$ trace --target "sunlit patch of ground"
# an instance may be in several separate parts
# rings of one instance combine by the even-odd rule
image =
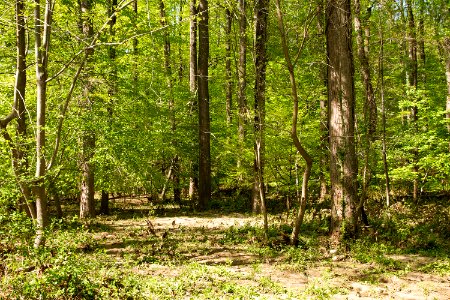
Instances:
[[[318,254],[317,259],[297,268],[284,259],[284,253],[266,256],[256,251],[257,244],[251,245],[247,243],[222,243],[224,232],[231,227],[238,228],[245,226],[261,226],[261,218],[238,214],[224,215],[211,213],[205,214],[170,216],[147,216],[139,210],[135,210],[135,217],[125,219],[104,217],[98,219],[98,227],[106,229],[95,231],[94,236],[99,248],[103,248],[106,254],[125,265],[127,260],[141,261],[129,271],[142,277],[163,278],[184,282],[183,276],[189,276],[192,266],[204,266],[207,273],[212,271],[212,278],[204,278],[198,282],[198,288],[214,288],[215,283],[221,286],[219,293],[229,283],[230,294],[223,294],[222,298],[233,298],[233,290],[244,287],[252,289],[252,293],[268,299],[397,299],[450,299],[450,277],[448,273],[439,275],[432,272],[425,272],[423,268],[433,263],[437,259],[415,255],[394,255],[388,256],[397,267],[393,269],[385,268],[375,263],[362,263],[346,255],[335,261],[328,256]],[[202,298],[198,295],[193,297],[196,287],[184,290],[186,294],[181,298]]]

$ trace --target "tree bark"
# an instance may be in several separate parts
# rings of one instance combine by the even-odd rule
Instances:
[[[20,201],[19,205],[23,206],[26,210],[27,214],[36,220],[36,210],[35,203],[32,198],[30,186],[26,179],[29,171],[28,159],[26,154],[26,150],[24,146],[24,142],[27,137],[27,129],[25,105],[26,79],[26,40],[25,17],[24,18],[25,9],[23,0],[17,0],[15,4],[16,32],[16,69],[14,91],[14,102],[11,114],[5,119],[0,121],[0,129],[11,148],[12,164],[13,170],[18,184],[23,196]],[[14,142],[7,132],[6,127],[10,121],[16,118],[17,122],[16,132],[18,141]]]
[[[171,128],[172,134],[172,144],[175,150],[177,146],[176,139],[176,126],[175,103],[173,93],[173,76],[172,72],[171,51],[171,47],[169,33],[167,29],[164,32],[164,66],[166,75],[167,85],[169,97],[168,102],[168,106],[170,117]],[[172,173],[171,177],[173,185],[174,201],[179,203],[181,200],[181,191],[179,185],[179,161],[176,153],[172,161]],[[160,23],[163,28],[168,25],[164,1],[160,0]]]
[[[247,31],[246,4],[246,0],[239,0],[238,10],[239,26],[239,57],[237,70],[238,80],[238,94],[237,98],[238,104],[238,141],[240,154],[244,151],[245,143],[245,136],[246,134],[245,129],[248,111],[247,104],[246,92],[247,82],[246,62],[247,58]],[[237,166],[238,170],[240,169],[242,164],[241,155],[237,155]],[[239,181],[242,181],[242,176],[239,176]]]
[[[364,163],[362,171],[362,186],[359,204],[357,207],[357,216],[359,217],[364,209],[364,204],[367,199],[368,190],[372,176],[371,159],[374,155],[372,149],[372,144],[375,138],[377,123],[377,107],[375,99],[375,94],[373,88],[369,63],[369,50],[368,46],[369,42],[368,30],[366,30],[366,36],[363,35],[363,30],[361,22],[360,1],[356,0],[354,2],[354,22],[360,66],[360,70],[365,93],[364,112],[364,127],[365,131],[364,150]],[[365,21],[370,17],[370,8],[367,13],[368,15]]]
[[[211,197],[211,169],[210,146],[210,123],[209,100],[208,75],[209,49],[209,24],[208,0],[199,0],[199,10],[198,33],[199,37],[198,60],[198,105],[199,111],[198,115],[199,125],[199,207],[202,210],[206,209]]]
[[[46,118],[47,83],[48,73],[47,69],[52,19],[52,14],[54,5],[51,0],[46,1],[44,20],[41,17],[41,5],[40,0],[35,0],[35,9],[34,13],[35,23],[35,49],[36,71],[36,83],[37,87],[36,94],[37,99],[36,124],[36,166],[35,181],[33,187],[33,191],[36,201],[36,216],[37,224],[36,235],[34,243],[34,247],[40,247],[45,243],[44,230],[48,223],[48,217],[47,198],[45,186],[46,165],[45,160],[45,153],[44,153],[46,137],[45,132]]]
[[[418,81],[418,74],[417,51],[417,44],[415,23],[412,4],[412,0],[406,0],[406,4],[408,25],[407,35],[408,45],[408,62],[407,66],[408,82],[409,87],[415,90],[417,89]],[[418,162],[419,158],[417,147],[412,151],[413,157],[413,170],[414,174],[413,187],[413,202],[418,203],[419,182],[418,177]],[[417,134],[418,108],[416,104],[411,107],[410,119],[411,117],[411,123]]]
[[[195,110],[196,112],[198,108],[196,97],[197,89],[197,71],[198,67],[197,56],[197,11],[198,11],[197,7],[196,0],[190,0],[190,43],[189,48],[190,52],[189,71],[189,85],[191,97],[190,110],[191,116]],[[198,193],[198,162],[196,158],[191,161],[191,173],[189,183],[189,198],[191,201],[195,201],[197,197]]]
[[[94,182],[94,166],[92,160],[95,149],[95,135],[92,129],[88,128],[84,128],[82,134],[81,140],[82,148],[82,153],[80,159],[80,164],[82,172],[80,204],[80,218],[90,218],[95,217]],[[91,77],[91,68],[89,65],[89,57],[88,59],[85,71],[85,83],[83,89],[83,98],[80,103],[83,114],[88,114],[92,112],[93,100],[91,95],[93,87]],[[92,0],[80,0],[81,17],[82,27],[82,32],[84,39],[88,40],[93,37],[93,28],[91,16]],[[94,49],[90,47],[85,49],[87,56],[92,57]]]
[[[135,93],[137,93],[138,87],[138,42],[139,42],[137,37],[134,37],[132,43],[133,47],[132,45],[134,60],[133,81],[133,86]],[[135,31],[137,31],[137,27],[138,9],[138,0],[133,0],[133,21],[135,29]]]
[[[108,53],[110,66],[111,70],[109,75],[108,82],[109,86],[108,91],[108,101],[107,105],[108,117],[108,130],[112,129],[111,128],[111,122],[113,118],[113,111],[115,96],[117,92],[117,69],[115,59],[116,61],[116,50],[115,45],[109,45],[108,48]],[[117,16],[115,12],[117,8],[118,2],[117,0],[108,0],[108,8],[107,17],[110,17],[109,24],[109,34],[110,42],[114,44],[115,34],[115,27],[117,20]],[[109,214],[109,194],[106,190],[102,189],[101,196],[100,214],[107,215]],[[104,175],[107,177],[107,181],[109,181],[110,168],[106,166],[108,172]]]
[[[323,5],[323,1],[319,1],[317,8],[317,29],[321,36],[321,49],[323,53],[323,62],[320,68],[320,80],[325,88],[321,94],[321,97],[319,101],[320,109],[320,132],[321,136],[320,145],[319,172],[319,181],[320,185],[319,198],[319,202],[322,203],[326,200],[329,190],[328,182],[325,175],[329,170],[328,139],[329,136],[327,115],[328,111],[327,96],[326,87],[327,89],[327,67],[325,43],[324,43],[322,44],[322,37],[325,42],[325,11]]]
[[[447,87],[446,108],[447,130],[447,131],[450,135],[450,37],[446,37],[443,39],[442,46],[444,54],[444,60],[446,77]],[[450,150],[450,141],[449,143],[449,152]]]
[[[233,17],[229,8],[226,8],[225,12],[226,16],[226,20],[225,33],[226,37],[225,46],[225,66],[226,72],[225,70],[226,92],[226,104],[227,124],[231,124],[232,120],[232,101],[233,83],[232,79],[231,60],[231,33]]]
[[[257,0],[255,6],[255,44],[254,48],[255,56],[255,84],[254,88],[255,92],[254,111],[255,114],[254,119],[254,149],[255,153],[254,166],[254,180],[252,196],[253,201],[253,212],[262,211],[264,218],[264,228],[267,236],[268,227],[267,214],[265,201],[264,176],[265,152],[265,141],[264,137],[265,131],[265,92],[266,88],[267,46],[267,33],[269,5],[269,0]]]
[[[306,208],[306,204],[308,196],[308,184],[313,162],[312,158],[302,145],[298,137],[297,129],[298,117],[299,102],[297,90],[297,85],[295,77],[294,66],[290,57],[283,20],[283,16],[280,5],[280,0],[276,0],[276,5],[278,22],[279,32],[280,30],[281,43],[283,52],[289,73],[289,77],[291,86],[291,94],[293,102],[292,124],[291,131],[291,137],[297,150],[305,161],[306,167],[303,176],[301,197],[298,199],[300,206],[294,222],[294,225],[290,240],[291,245],[298,245],[298,239]],[[307,26],[305,23],[303,42],[300,46],[300,52],[302,50],[307,33]]]
[[[383,21],[380,16],[379,30],[380,34],[380,43],[379,66],[380,93],[381,102],[382,120],[382,155],[383,163],[385,178],[385,189],[386,203],[386,207],[390,207],[390,183],[389,170],[387,160],[386,132],[386,113],[384,91],[384,43],[383,30],[382,23]]]
[[[357,201],[357,161],[355,147],[355,118],[354,73],[352,46],[352,40],[350,0],[327,0],[327,26],[326,30],[328,61],[328,88],[329,110],[330,154],[330,173],[332,206],[330,231],[333,244],[339,244],[343,239],[354,236],[356,230],[355,205]]]

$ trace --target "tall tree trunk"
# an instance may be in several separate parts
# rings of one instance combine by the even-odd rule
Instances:
[[[35,0],[35,49],[36,71],[36,81],[37,87],[36,94],[37,98],[36,125],[36,167],[35,180],[33,188],[33,192],[36,200],[36,214],[37,226],[36,237],[33,246],[38,247],[42,246],[45,240],[44,231],[48,223],[48,217],[47,198],[45,184],[46,166],[44,152],[46,137],[45,132],[46,118],[47,83],[48,73],[47,69],[52,19],[52,14],[54,5],[51,0],[46,1],[44,20],[41,17],[41,4],[39,0]]]
[[[364,36],[361,22],[360,1],[356,0],[354,2],[354,23],[356,34],[358,53],[360,64],[360,69],[365,93],[364,112],[364,127],[365,131],[364,152],[364,163],[362,171],[362,186],[359,204],[357,207],[357,217],[361,216],[364,209],[364,204],[367,199],[368,190],[372,176],[371,163],[371,157],[375,157],[372,151],[372,144],[375,138],[377,123],[377,107],[374,94],[369,63],[369,49],[368,47],[369,33],[367,29],[365,38]],[[370,15],[370,9],[369,9],[365,21],[367,22]]]
[[[281,39],[282,48],[289,73],[291,88],[291,94],[293,101],[293,109],[292,120],[291,135],[294,144],[297,150],[305,161],[306,167],[303,176],[302,189],[301,196],[298,200],[300,204],[298,212],[295,220],[293,229],[290,240],[291,245],[298,245],[298,237],[300,232],[300,228],[303,222],[304,215],[306,208],[306,204],[308,196],[308,183],[311,172],[313,160],[307,151],[303,147],[298,137],[297,129],[299,102],[297,90],[297,85],[295,77],[294,66],[290,57],[288,45],[286,39],[286,33],[284,27],[283,16],[280,5],[280,0],[276,0],[276,4],[278,23]],[[305,23],[303,42],[300,46],[299,54],[300,56],[307,34],[307,26]]]
[[[238,103],[238,135],[239,153],[242,153],[244,151],[245,143],[245,127],[248,113],[246,93],[247,81],[246,63],[247,57],[247,31],[246,4],[246,0],[239,0],[238,10],[239,26],[239,58],[237,70],[238,80],[238,95],[237,99]],[[237,155],[237,168],[240,169],[242,164],[241,155]],[[242,176],[239,176],[239,181],[242,181]]]
[[[15,85],[14,98],[14,102],[16,106],[14,109],[17,113],[17,137],[19,142],[14,145],[16,149],[16,157],[13,152],[13,165],[19,185],[23,195],[27,212],[33,219],[36,219],[36,210],[35,203],[31,198],[31,191],[29,186],[25,181],[29,170],[28,159],[26,155],[26,150],[24,146],[24,142],[27,137],[26,113],[25,106],[26,79],[26,50],[27,44],[26,40],[25,13],[24,0],[16,0],[16,37],[17,59]]]
[[[328,193],[328,182],[325,175],[329,169],[328,141],[329,131],[328,133],[327,106],[327,93],[325,89],[321,94],[321,97],[319,102],[320,108],[320,132],[321,136],[320,147],[319,170],[319,182],[320,184],[319,199],[320,204],[324,202]],[[327,67],[325,43],[325,14],[323,1],[322,0],[318,2],[317,11],[317,29],[320,34],[321,48],[319,49],[323,50],[323,63],[320,67],[320,79],[324,87],[327,88]]]
[[[418,4],[419,6],[419,15],[418,30],[419,38],[417,44],[417,50],[419,58],[422,63],[424,69],[425,67],[426,60],[425,47],[425,26],[424,22],[425,14],[425,1],[423,0],[419,0]],[[422,76],[425,76],[426,72],[423,72]],[[425,78],[423,78],[423,82],[425,83]]]
[[[197,7],[196,0],[190,0],[190,43],[189,48],[190,52],[189,71],[189,84],[191,100],[190,107],[191,105],[190,115],[199,108],[198,107],[196,98],[197,88],[197,71],[198,67],[197,56],[197,11],[198,11]],[[198,192],[198,163],[196,158],[191,161],[191,172],[189,186],[189,199],[192,201],[196,200]]]
[[[450,37],[445,37],[442,43],[441,44],[443,49],[444,57],[445,71],[446,75],[447,87],[446,108],[447,130],[450,135]],[[449,143],[449,152],[450,150],[450,141]]]
[[[211,197],[211,169],[210,146],[210,123],[209,100],[208,75],[209,49],[209,28],[208,23],[209,21],[208,0],[199,0],[199,10],[198,33],[199,37],[198,58],[198,105],[199,111],[198,115],[199,123],[199,209],[206,209]]]
[[[133,86],[135,94],[137,94],[138,88],[138,38],[134,37],[132,41],[132,46],[134,59],[133,78]],[[133,0],[133,24],[135,31],[137,31],[137,27],[138,9],[138,0]]]
[[[382,24],[383,20],[380,16],[379,30],[380,34],[380,43],[379,66],[380,93],[381,102],[382,120],[382,155],[383,163],[385,178],[385,186],[386,206],[389,207],[390,205],[390,185],[389,170],[387,160],[386,132],[386,113],[384,91],[384,44],[383,29]]]
[[[176,139],[176,126],[175,105],[173,93],[173,79],[171,57],[171,46],[170,42],[169,33],[167,29],[164,32],[164,65],[166,74],[167,86],[169,95],[168,106],[169,111],[170,115],[170,119],[172,135],[172,144],[175,150],[177,146]],[[171,176],[173,184],[174,198],[175,202],[181,202],[181,193],[179,185],[179,163],[177,153],[174,158],[172,161],[172,174]],[[160,0],[160,23],[163,28],[168,25],[164,1]]]
[[[408,25],[407,35],[408,45],[408,62],[407,66],[408,70],[408,84],[412,89],[416,90],[418,83],[418,75],[417,52],[417,44],[415,23],[412,4],[412,0],[406,0],[406,4]],[[414,173],[413,188],[413,200],[416,204],[418,201],[419,182],[418,177],[418,163],[419,157],[417,147],[412,151],[413,157],[413,169]],[[410,119],[411,117],[411,123],[417,134],[418,109],[417,105],[413,105],[411,108]]]
[[[80,203],[80,218],[88,218],[95,217],[94,184],[94,166],[92,160],[95,149],[95,134],[91,128],[85,128],[83,130],[81,139],[82,149],[80,164],[82,172]],[[89,66],[89,59],[87,60],[85,72],[85,83],[83,89],[83,98],[81,101],[81,108],[84,114],[88,114],[92,112],[93,103],[92,94],[91,96],[93,86],[91,77],[92,66]],[[92,0],[80,0],[81,17],[82,27],[82,33],[85,39],[90,43],[90,40],[93,36],[93,28],[91,16]],[[89,57],[92,57],[93,53],[93,48],[84,49]]]
[[[113,111],[115,96],[117,92],[117,69],[115,59],[116,61],[116,49],[114,45],[110,45],[108,48],[108,53],[110,66],[111,70],[109,75],[108,82],[109,86],[108,91],[109,100],[108,98],[107,108],[109,120],[108,123],[108,129],[111,130],[111,121],[113,118]],[[115,12],[117,8],[118,2],[117,0],[108,0],[108,8],[107,17],[110,17],[109,24],[109,34],[110,42],[114,44],[115,36],[115,27],[117,20],[117,16]],[[108,191],[102,189],[101,193],[100,210],[100,214],[107,215],[109,214],[109,195]],[[107,165],[108,170],[106,174],[107,179],[109,182],[109,169]]]
[[[26,38],[24,14],[25,9],[23,0],[18,0],[15,2],[16,34],[16,68],[14,90],[14,96],[13,105],[10,113],[5,117],[0,120],[0,130],[4,138],[7,142],[11,152],[13,171],[22,194],[22,196],[19,200],[19,205],[25,208],[28,215],[36,220],[36,210],[34,202],[32,200],[32,192],[30,186],[26,181],[28,173],[28,162],[25,150],[22,144],[21,140],[26,138],[25,98],[26,84]],[[18,141],[14,142],[7,130],[7,125],[16,118],[17,120],[17,125],[16,129]]]
[[[225,66],[226,72],[225,70],[226,92],[226,104],[227,124],[231,124],[232,120],[232,103],[233,83],[232,79],[231,60],[231,33],[233,17],[229,8],[226,8],[225,12],[226,16],[226,20],[225,33],[226,37],[225,46]]]
[[[357,161],[355,147],[355,101],[353,76],[354,72],[353,62],[350,0],[327,0],[327,27],[326,31],[327,41],[328,69],[329,128],[330,134],[330,172],[332,205],[331,218],[331,236],[333,245],[339,244],[342,239],[354,236],[356,229],[355,205],[357,201]]]
[[[265,141],[264,137],[265,131],[265,101],[266,79],[267,56],[266,51],[267,45],[267,35],[269,4],[269,0],[257,0],[255,6],[255,44],[254,48],[255,54],[255,84],[254,88],[255,92],[254,111],[254,134],[255,138],[254,149],[255,153],[254,168],[254,180],[252,197],[253,201],[253,212],[262,211],[264,218],[264,228],[267,235],[268,226],[266,206],[265,202],[264,175],[265,153]]]

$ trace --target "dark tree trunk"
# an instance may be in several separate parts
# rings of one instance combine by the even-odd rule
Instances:
[[[168,107],[170,115],[170,119],[172,135],[172,144],[176,150],[177,147],[176,138],[176,126],[175,103],[173,93],[173,78],[172,69],[171,54],[171,50],[170,37],[167,28],[164,32],[164,64],[166,75],[168,94],[169,99],[168,102]],[[174,197],[174,201],[179,203],[181,200],[181,192],[179,184],[179,162],[178,157],[176,154],[172,162],[172,175],[171,175],[173,186]],[[168,25],[164,1],[160,0],[160,22],[162,27],[164,28]]]
[[[319,172],[319,183],[320,183],[319,200],[320,204],[324,202],[329,192],[329,185],[325,174],[329,172],[329,162],[328,147],[329,149],[328,136],[329,136],[327,115],[328,111],[327,94],[326,89],[324,89],[319,102],[320,108],[320,132],[321,136],[320,145]],[[323,64],[320,68],[320,79],[324,87],[327,88],[327,67],[325,43],[325,13],[323,5],[323,1],[320,1],[317,8],[317,27],[321,37],[321,49],[323,49]]]
[[[247,57],[247,29],[246,6],[246,0],[239,0],[238,10],[239,26],[239,58],[237,70],[238,80],[238,94],[237,98],[238,106],[238,135],[239,151],[241,154],[244,150],[245,144],[245,128],[247,117],[248,110],[247,105],[246,91],[247,81],[246,63]],[[241,155],[238,155],[237,160],[237,168],[240,169],[242,164]],[[242,181],[242,176],[239,176],[239,181]]]
[[[380,34],[380,43],[379,66],[380,93],[381,102],[382,122],[382,155],[383,163],[385,178],[385,186],[386,206],[389,207],[390,205],[390,185],[389,170],[387,160],[386,132],[386,113],[384,91],[384,42],[382,22],[384,22],[380,16],[379,30]]]
[[[192,115],[194,111],[197,111],[198,107],[196,98],[197,88],[197,71],[198,67],[197,56],[197,11],[198,11],[197,7],[196,0],[190,0],[190,48],[189,77],[191,100],[190,106],[191,106],[190,114]],[[191,161],[191,172],[189,186],[189,198],[191,201],[195,201],[198,194],[198,162],[196,158]]]
[[[226,20],[225,33],[226,37],[225,52],[225,65],[226,73],[225,71],[226,91],[226,106],[227,120],[227,124],[231,124],[232,120],[232,103],[233,83],[232,79],[231,60],[231,33],[233,17],[228,7],[225,11],[226,15]]]
[[[115,59],[116,61],[116,49],[114,45],[110,45],[108,48],[108,53],[111,71],[109,77],[109,86],[108,91],[109,101],[107,104],[108,118],[109,116],[108,125],[108,130],[111,130],[111,122],[113,118],[113,111],[115,96],[117,92],[117,69]],[[117,10],[118,0],[109,0],[108,7],[108,17],[111,17],[109,23],[109,32],[110,42],[114,43],[116,28],[115,30],[115,26],[117,21],[117,16],[114,12]],[[99,213],[103,215],[109,215],[109,193],[102,189],[100,210]],[[110,181],[109,174],[110,168],[107,166],[106,180]]]
[[[101,203],[100,210],[100,214],[107,215],[109,215],[110,210],[109,209],[109,194],[107,191],[103,190],[102,189],[101,198]]]
[[[373,161],[374,154],[372,148],[372,144],[375,138],[377,123],[377,107],[371,77],[369,62],[369,49],[367,45],[369,44],[369,32],[367,28],[365,37],[363,33],[363,27],[361,22],[360,1],[356,0],[354,2],[354,23],[356,34],[358,54],[360,65],[360,70],[365,94],[364,111],[364,127],[365,131],[364,150],[364,164],[362,170],[362,186],[359,204],[357,207],[357,217],[362,216],[364,204],[367,199],[368,195],[367,195],[372,175],[371,159]],[[365,19],[366,23],[370,15],[370,8]]]
[[[327,26],[326,30],[328,62],[328,88],[329,110],[330,154],[330,172],[332,205],[331,235],[333,244],[339,244],[341,240],[353,236],[356,231],[355,205],[357,201],[357,161],[355,147],[355,102],[353,73],[354,75],[351,35],[352,37],[350,0],[327,0]]]
[[[209,19],[208,4],[208,0],[200,0],[199,5],[199,12],[198,31],[199,35],[198,62],[198,105],[199,111],[198,115],[199,123],[199,203],[199,209],[206,209],[211,197],[211,169],[210,146],[210,123],[209,100],[208,75],[209,49],[209,30],[208,23]]]
[[[417,47],[417,43],[415,23],[412,4],[412,0],[406,0],[407,10],[408,28],[407,32],[408,48],[408,62],[407,66],[408,82],[407,82],[412,89],[417,89],[418,79]],[[416,148],[412,150],[413,158],[413,169],[414,173],[413,188],[413,200],[416,204],[418,201],[419,186],[418,173],[418,162],[419,158],[418,149]],[[411,107],[410,120],[411,118],[411,124],[417,132],[418,108],[416,104]]]
[[[267,214],[265,202],[264,176],[265,150],[265,141],[264,137],[265,131],[265,101],[266,79],[267,56],[266,52],[268,19],[269,0],[257,0],[255,6],[255,45],[254,49],[255,53],[255,84],[254,88],[255,92],[254,111],[255,115],[254,120],[254,134],[255,138],[254,147],[255,154],[254,165],[254,180],[252,197],[253,201],[253,212],[261,211],[264,216],[264,224],[265,232],[267,233],[268,224],[267,223]]]
[[[133,78],[133,88],[135,93],[137,93],[138,89],[138,42],[139,42],[137,37],[134,37],[132,41],[132,46],[134,59]],[[133,24],[135,31],[137,31],[137,27],[138,9],[138,0],[133,0]]]
[[[95,135],[92,129],[87,126],[83,130],[81,138],[81,146],[82,152],[80,156],[80,164],[82,173],[80,203],[80,218],[90,218],[95,217],[94,182],[94,166],[92,160],[95,149]],[[92,68],[88,58],[85,71],[85,81],[83,89],[83,98],[80,103],[83,114],[88,114],[92,112],[93,102],[92,95],[91,95],[93,87],[91,76]],[[93,28],[91,16],[92,0],[80,0],[82,32],[84,38],[89,44],[91,39],[93,36]],[[85,50],[88,57],[92,57],[93,53],[93,48],[87,48]]]

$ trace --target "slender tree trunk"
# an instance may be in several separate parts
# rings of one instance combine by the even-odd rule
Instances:
[[[248,111],[247,104],[246,92],[247,82],[246,62],[247,58],[247,31],[246,4],[246,0],[239,0],[238,10],[239,26],[239,58],[237,70],[238,80],[238,94],[237,98],[238,104],[238,136],[239,152],[242,153],[245,147],[245,129]],[[241,155],[237,155],[237,166],[238,170],[240,169],[242,164]],[[242,176],[239,176],[239,181],[242,181]]]
[[[167,81],[167,85],[169,96],[168,106],[170,115],[170,119],[172,135],[172,144],[176,150],[177,145],[176,140],[176,124],[175,105],[173,93],[173,76],[172,72],[171,51],[171,47],[169,33],[167,29],[164,32],[164,64],[166,75]],[[171,176],[173,184],[174,197],[174,201],[179,203],[181,200],[181,191],[179,185],[179,164],[178,157],[176,154],[172,162],[172,174]],[[163,28],[168,25],[164,1],[160,0],[160,23]]]
[[[355,147],[355,101],[353,76],[354,72],[353,62],[350,0],[327,0],[327,27],[326,31],[328,60],[328,87],[329,109],[330,153],[330,171],[332,204],[331,221],[331,235],[333,244],[339,244],[343,239],[354,236],[357,227],[355,212],[355,206],[357,202],[357,161]]]
[[[446,108],[447,130],[450,135],[450,37],[446,37],[443,39],[442,46],[444,54],[444,58],[447,86]],[[449,152],[450,150],[450,141],[449,143]]]
[[[196,0],[190,0],[190,48],[189,77],[191,100],[191,108],[190,115],[199,108],[198,107],[196,98],[197,90],[197,71],[198,67],[197,56],[197,11],[198,11],[197,7]],[[189,185],[189,198],[191,201],[195,201],[198,193],[198,163],[196,159],[191,161],[191,173]]]
[[[39,0],[35,0],[35,49],[36,71],[36,82],[37,86],[36,95],[37,99],[36,124],[36,165],[35,182],[33,187],[33,191],[36,201],[36,211],[37,229],[34,244],[36,248],[41,246],[45,243],[44,230],[48,223],[48,217],[47,198],[45,184],[46,166],[44,152],[46,137],[45,132],[46,118],[47,82],[48,74],[47,70],[49,46],[52,20],[53,4],[51,0],[46,1],[44,20],[41,16],[41,4]]]
[[[422,63],[423,68],[425,68],[426,59],[425,48],[425,27],[424,23],[425,11],[425,1],[423,0],[419,0],[418,4],[419,6],[419,15],[418,30],[419,38],[417,44],[417,50],[419,58]],[[424,76],[425,76],[426,72],[422,72],[423,80],[424,84],[426,80]]]
[[[381,104],[382,116],[382,153],[383,163],[385,178],[385,186],[386,206],[389,207],[390,205],[390,185],[389,170],[387,160],[386,132],[386,113],[384,91],[384,45],[383,28],[381,22],[383,22],[380,16],[379,33],[380,31],[380,44],[379,65],[379,69],[380,91]]]
[[[225,46],[225,66],[226,72],[225,70],[226,92],[226,106],[227,120],[227,124],[231,124],[232,120],[232,101],[233,83],[232,79],[231,60],[231,33],[233,17],[229,8],[226,8],[225,12],[226,14],[226,20],[225,33],[226,37]]]
[[[254,148],[255,152],[253,193],[252,197],[253,201],[253,211],[256,212],[260,210],[263,214],[264,218],[264,228],[267,236],[268,227],[267,214],[265,200],[264,178],[265,150],[265,92],[266,88],[267,46],[267,35],[269,4],[269,0],[257,0],[255,6],[255,44],[254,48],[255,56],[255,93],[254,110],[255,114],[254,119],[254,131],[255,139]]]
[[[109,97],[107,105],[108,116],[109,118],[108,125],[108,129],[111,130],[111,121],[113,118],[113,111],[115,96],[117,92],[117,69],[115,59],[116,61],[116,49],[114,45],[110,45],[108,48],[108,53],[111,71],[108,79],[109,83],[108,94]],[[114,13],[118,6],[117,0],[108,0],[108,17],[112,16],[109,22],[109,34],[110,42],[114,43],[115,35],[115,27],[117,20],[117,15]],[[99,214],[108,215],[109,213],[109,195],[108,191],[102,189],[101,196],[100,210]],[[106,175],[108,182],[109,180],[109,167],[107,166],[108,169]]]
[[[360,60],[360,69],[365,93],[364,114],[364,127],[365,131],[364,152],[364,163],[362,173],[362,186],[359,204],[357,207],[357,217],[361,216],[364,209],[364,204],[367,199],[368,190],[372,176],[371,163],[371,157],[374,157],[372,146],[375,137],[377,125],[377,107],[374,94],[369,63],[369,50],[368,46],[369,42],[368,30],[366,30],[366,35],[364,38],[361,21],[360,2],[359,0],[354,0],[354,23],[356,34],[359,62]],[[366,20],[370,17],[370,9],[369,11]]]
[[[321,120],[320,129],[321,136],[320,147],[319,170],[319,182],[320,184],[319,199],[320,204],[324,202],[328,193],[328,182],[325,175],[329,170],[328,140],[329,133],[328,131],[327,108],[327,93],[325,89],[321,94],[321,97],[319,102],[320,108],[320,122]],[[323,49],[323,64],[320,68],[320,79],[324,87],[327,88],[327,67],[325,43],[325,13],[323,5],[324,5],[323,1],[320,1],[317,8],[317,28],[321,37],[321,49]]]
[[[209,21],[208,0],[199,0],[199,17],[198,28],[199,32],[198,65],[198,83],[199,133],[199,209],[206,209],[211,197],[211,169],[210,146],[210,123],[209,100],[208,75],[209,49]]]
[[[294,67],[290,57],[288,45],[286,39],[286,33],[284,27],[283,16],[280,5],[280,0],[276,0],[276,4],[278,23],[281,39],[282,48],[289,73],[291,88],[291,94],[293,101],[293,109],[292,120],[291,135],[294,144],[297,150],[305,161],[306,166],[303,177],[301,197],[299,199],[297,192],[297,197],[300,204],[297,216],[294,222],[294,227],[291,235],[290,242],[293,246],[298,244],[298,239],[306,208],[306,204],[308,196],[308,183],[311,172],[313,160],[307,151],[303,147],[298,137],[297,129],[299,102],[297,90],[297,85],[295,77]],[[303,41],[305,41],[307,33],[307,29],[305,28]],[[304,42],[300,47],[301,47],[299,51],[302,51]]]
[[[137,93],[138,89],[138,38],[134,37],[132,41],[132,45],[134,61],[133,76],[133,86],[135,94]],[[138,0],[133,0],[133,23],[135,31],[137,31],[137,27],[138,9]]]
[[[415,23],[412,4],[412,0],[406,0],[407,10],[408,28],[407,32],[408,48],[408,63],[407,65],[409,77],[407,82],[412,89],[416,90],[418,83],[418,75],[417,52],[417,44]],[[413,157],[413,169],[414,173],[413,188],[413,202],[418,203],[419,182],[418,177],[418,162],[419,158],[418,149],[416,148],[412,151]],[[410,116],[412,125],[417,134],[418,108],[416,104],[411,107],[411,112]]]
[[[30,187],[26,182],[26,178],[29,170],[28,159],[26,155],[26,150],[24,144],[27,137],[27,129],[25,105],[26,79],[26,40],[25,17],[24,18],[25,9],[23,0],[16,0],[16,40],[17,58],[14,94],[14,105],[15,117],[17,117],[17,136],[18,142],[14,143],[11,143],[12,155],[12,164],[20,188],[23,196],[24,203],[19,203],[24,205],[28,215],[35,219],[36,219],[36,210],[35,203],[32,199]]]
[[[85,128],[82,133],[81,141],[82,149],[80,164],[82,172],[80,204],[80,218],[88,218],[95,217],[94,184],[94,166],[92,160],[95,149],[95,135],[92,129],[88,128]],[[89,41],[93,36],[93,28],[91,16],[92,0],[80,0],[82,31],[84,38]],[[92,112],[93,100],[91,95],[93,87],[92,81],[90,77],[92,68],[89,64],[89,58],[86,64],[85,83],[83,89],[83,99],[81,102],[81,108],[84,114],[88,114]],[[87,56],[92,57],[93,53],[93,48],[86,48]]]

